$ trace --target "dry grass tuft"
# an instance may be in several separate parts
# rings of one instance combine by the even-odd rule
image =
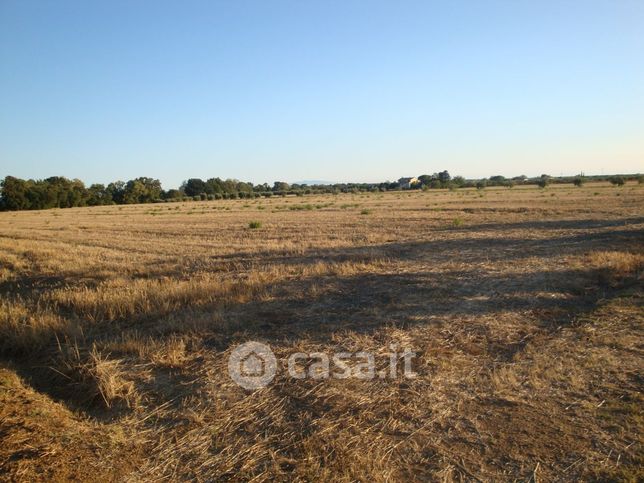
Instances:
[[[601,281],[615,287],[627,279],[641,279],[644,266],[644,254],[620,251],[594,251],[587,256],[587,262],[590,267],[600,270],[600,275]]]
[[[76,343],[66,343],[60,346],[60,356],[58,360],[57,368],[51,368],[66,377],[76,389],[78,397],[88,402],[102,401],[108,409],[121,403],[130,408],[135,407],[140,400],[140,396],[136,390],[134,382],[127,379],[123,369],[123,361],[116,359],[112,359],[101,353],[94,345],[87,353]]]

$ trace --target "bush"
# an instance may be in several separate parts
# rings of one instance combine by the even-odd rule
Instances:
[[[261,228],[262,224],[260,221],[251,221],[248,226],[250,230],[251,229],[257,229]]]
[[[608,180],[615,186],[623,186],[625,183],[625,181],[623,177],[619,176],[613,176]]]
[[[546,188],[546,187],[548,184],[548,179],[546,178],[541,178],[535,183],[541,188]]]
[[[580,187],[585,183],[585,179],[581,176],[578,176],[574,178],[573,182],[575,186]]]
[[[488,183],[484,180],[480,180],[476,182],[476,188],[479,190],[481,190],[485,188],[487,184]]]

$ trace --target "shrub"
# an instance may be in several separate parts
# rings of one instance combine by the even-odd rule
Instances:
[[[367,215],[371,214],[371,210],[366,209],[362,209],[364,210],[361,210],[360,214],[363,215]]]
[[[623,186],[625,183],[625,181],[623,177],[619,176],[613,176],[609,178],[609,181],[615,186]]]
[[[574,178],[573,182],[575,186],[580,187],[585,183],[585,179],[581,176],[578,176]]]
[[[257,229],[261,228],[262,224],[260,221],[251,221],[248,226],[250,230],[251,229]]]
[[[541,188],[546,188],[546,187],[548,184],[548,179],[546,178],[541,178],[535,183]]]

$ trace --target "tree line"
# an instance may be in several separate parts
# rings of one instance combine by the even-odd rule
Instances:
[[[477,180],[467,180],[461,176],[452,177],[447,170],[429,175],[420,175],[411,183],[402,183],[402,179],[398,181],[377,183],[339,183],[326,185],[291,184],[277,180],[272,184],[256,184],[230,179],[211,178],[206,180],[192,178],[183,182],[179,189],[163,190],[160,180],[147,177],[140,177],[126,182],[118,181],[107,184],[93,184],[88,187],[80,180],[56,176],[40,180],[26,180],[7,175],[0,183],[0,210],[31,210],[119,204],[130,204],[181,201],[250,198],[293,195],[300,196],[311,194],[361,192],[379,192],[408,189],[429,189],[474,187],[480,189],[490,186],[505,186],[510,188],[518,184],[534,184],[543,187],[551,183],[573,183],[579,187],[587,180],[608,180],[617,185],[624,184],[624,180],[635,179],[642,183],[642,175],[575,177],[553,177],[546,175],[534,178],[523,176],[508,178],[499,175]]]

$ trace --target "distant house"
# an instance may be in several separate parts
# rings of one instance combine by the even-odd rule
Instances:
[[[417,177],[407,177],[403,178],[400,178],[398,181],[399,186],[403,189],[411,189],[415,185],[419,183],[419,181]]]

